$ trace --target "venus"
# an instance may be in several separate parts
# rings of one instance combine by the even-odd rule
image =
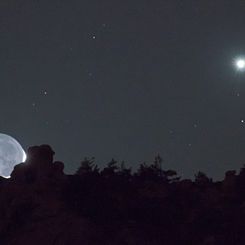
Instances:
[[[8,178],[13,170],[14,166],[26,160],[26,156],[25,152],[20,144],[12,137],[8,135],[4,134],[0,134],[0,176],[7,178]]]
[[[244,70],[245,68],[245,60],[241,58],[240,58],[236,60],[235,64],[238,70]]]

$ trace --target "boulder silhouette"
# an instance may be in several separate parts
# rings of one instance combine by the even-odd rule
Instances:
[[[64,167],[64,163],[58,161],[53,163],[53,157],[55,153],[49,145],[43,145],[39,146],[33,146],[27,149],[27,157],[26,161],[15,166],[13,171],[11,174],[11,179],[15,181],[21,181],[30,183],[31,182],[39,180],[44,181],[44,179],[49,178],[56,176],[60,176],[64,175],[63,171]]]

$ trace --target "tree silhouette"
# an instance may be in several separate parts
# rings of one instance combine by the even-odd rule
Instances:
[[[94,157],[90,158],[90,159],[86,157],[85,157],[83,161],[82,161],[80,166],[76,172],[77,175],[82,175],[80,176],[93,173],[99,173],[99,169],[98,166],[94,163],[95,159]]]
[[[209,185],[211,182],[212,184],[212,179],[207,177],[208,176],[204,173],[200,171],[195,175],[195,183],[198,185],[203,187]]]
[[[118,170],[118,175],[123,177],[127,179],[131,179],[132,175],[132,168],[128,167],[130,168],[127,168],[124,161],[122,161],[119,169]]]
[[[101,175],[105,177],[111,177],[115,175],[117,170],[118,170],[117,161],[112,158],[113,159],[109,162],[108,162],[106,167],[101,171]]]

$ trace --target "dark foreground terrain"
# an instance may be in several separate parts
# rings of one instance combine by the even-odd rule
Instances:
[[[214,182],[204,174],[199,172],[196,176],[194,181],[179,179],[175,171],[170,170],[166,171],[161,169],[161,159],[158,155],[151,165],[142,164],[136,173],[132,174],[130,169],[126,168],[123,163],[119,166],[113,159],[103,170],[99,170],[93,162],[94,159],[85,159],[75,175],[65,175],[63,171],[64,165],[60,162],[53,162],[53,151],[48,145],[29,147],[27,161],[16,166],[10,179],[1,179],[0,184],[0,245],[17,245],[39,244],[52,245],[88,245],[92,244],[145,245],[171,244],[204,245],[245,244],[245,169],[241,169],[239,175],[232,171],[227,171],[224,181]]]

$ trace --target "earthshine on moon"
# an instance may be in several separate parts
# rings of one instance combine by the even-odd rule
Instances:
[[[11,175],[11,173],[13,170],[14,166],[26,160],[26,156],[25,152],[19,143],[13,138],[12,137],[5,134],[0,134],[0,176],[7,178]]]

